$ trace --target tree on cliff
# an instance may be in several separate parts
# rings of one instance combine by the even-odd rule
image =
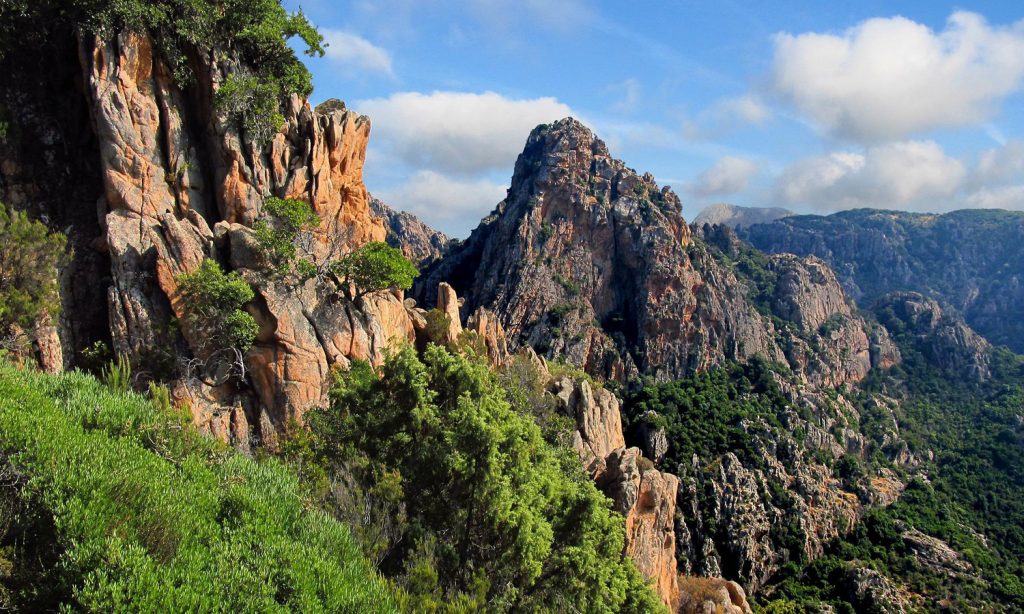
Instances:
[[[293,93],[306,98],[312,91],[311,75],[288,43],[296,36],[307,46],[305,53],[311,56],[324,55],[323,38],[301,11],[289,13],[278,0],[119,0],[115,2],[99,2],[95,0],[4,0],[0,16],[0,58],[20,48],[36,49],[53,32],[79,31],[109,39],[118,33],[133,32],[149,35],[162,59],[169,65],[179,86],[195,84],[194,68],[212,49],[228,56],[234,69],[225,79],[216,95],[217,109],[229,119],[242,125],[250,139],[262,141],[277,131],[281,123],[280,102]]]
[[[243,310],[243,306],[254,298],[254,292],[247,282],[235,272],[225,273],[216,261],[207,259],[194,271],[180,275],[178,279],[178,295],[186,312],[185,323],[199,353],[198,359],[205,363],[207,374],[219,384],[233,373],[241,379],[245,378],[244,354],[251,347],[258,331],[258,326],[253,316]]]
[[[332,265],[331,269],[340,279],[343,291],[351,301],[368,293],[395,287],[408,289],[418,274],[418,269],[402,254],[401,250],[389,246],[383,242],[370,242],[347,254]],[[354,295],[351,287],[355,288]]]
[[[57,271],[65,256],[65,237],[59,233],[50,233],[43,223],[30,220],[25,213],[13,209],[0,202],[0,340],[6,345],[16,344],[26,340],[24,331],[33,328],[42,317],[56,315],[60,307]]]

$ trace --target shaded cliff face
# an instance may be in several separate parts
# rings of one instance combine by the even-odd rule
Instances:
[[[370,205],[374,215],[382,221],[386,229],[386,240],[389,245],[402,250],[404,255],[413,262],[421,265],[426,264],[442,256],[451,241],[446,235],[432,228],[410,213],[403,211],[397,211],[382,201],[371,196]]]
[[[992,210],[967,210],[938,215],[856,209],[827,216],[796,216],[744,228],[739,234],[761,250],[818,256],[832,266],[849,295],[866,309],[886,293],[894,291],[918,291],[963,314],[967,323],[994,344],[1005,345],[1018,352],[1024,351],[1024,213]]]

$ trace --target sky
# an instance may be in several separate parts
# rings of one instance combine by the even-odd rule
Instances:
[[[572,115],[588,125],[625,164],[671,186],[681,197],[688,221],[710,203],[725,202],[746,206],[777,206],[804,213],[827,213],[858,206],[936,212],[965,208],[1024,209],[1024,2],[1017,0],[948,3],[941,0],[748,3],[736,0],[670,2],[561,0],[284,0],[290,10],[302,9],[329,43],[325,58],[304,58],[314,77],[313,104],[335,97],[372,120],[364,181],[372,194],[454,237],[464,237],[504,197],[516,159],[532,127]]]

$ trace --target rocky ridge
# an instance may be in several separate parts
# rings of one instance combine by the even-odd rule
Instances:
[[[389,245],[401,249],[406,257],[415,263],[424,264],[441,257],[452,240],[444,234],[428,226],[415,216],[405,211],[397,211],[382,201],[370,196],[370,206],[373,214],[383,221],[387,232],[386,239]]]
[[[1024,219],[1024,213],[1018,211],[964,210],[939,215],[864,209],[836,213],[828,216],[799,215],[744,227],[739,234],[758,248],[768,252],[818,256],[833,268],[847,293],[863,307],[870,309],[876,301],[892,291],[915,291],[962,315],[968,325],[995,345],[1005,345],[1018,352],[1024,351]]]
[[[508,195],[466,241],[430,267],[414,291],[421,301],[431,303],[440,282],[447,282],[464,297],[463,314],[484,307],[499,320],[511,351],[534,351],[546,358],[563,360],[598,377],[626,382],[645,376],[664,382],[729,362],[763,358],[789,367],[792,376],[779,380],[790,402],[783,431],[752,422],[746,428],[759,454],[752,464],[730,454],[720,458],[694,458],[692,466],[656,467],[651,459],[660,457],[657,432],[649,431],[636,443],[649,453],[614,451],[606,436],[590,439],[582,422],[577,447],[585,464],[616,502],[648,508],[649,526],[662,526],[670,508],[675,507],[673,532],[662,529],[662,539],[674,538],[677,570],[686,574],[725,577],[754,592],[797,551],[810,558],[820,556],[829,540],[848,531],[869,507],[890,502],[903,484],[892,475],[877,478],[880,492],[867,487],[863,498],[840,481],[816,456],[867,455],[872,447],[858,431],[856,411],[846,397],[824,394],[842,385],[856,385],[873,368],[895,365],[901,358],[885,329],[864,319],[847,298],[834,272],[820,259],[787,255],[763,256],[757,276],[739,264],[750,252],[733,231],[719,227],[689,227],[682,218],[679,198],[648,175],[639,175],[611,156],[603,142],[573,119],[535,128],[519,158]],[[589,404],[607,425],[619,423],[601,403]],[[765,495],[779,486],[793,495],[779,502]],[[653,495],[644,498],[644,483],[650,481]],[[897,461],[911,465],[917,461],[907,454]],[[647,480],[644,465],[661,477]],[[670,507],[664,490],[677,492]],[[552,392],[564,395],[566,391],[556,383]]]

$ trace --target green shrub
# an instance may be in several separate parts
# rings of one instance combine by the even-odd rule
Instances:
[[[295,476],[276,460],[253,461],[198,433],[177,415],[169,415],[141,394],[116,394],[81,372],[49,377],[0,364],[0,450],[16,451],[16,469],[28,479],[21,491],[36,511],[52,518],[51,525],[14,525],[15,534],[0,534],[0,559],[7,543],[21,544],[12,565],[16,571],[35,564],[17,554],[34,552],[32,545],[49,541],[57,547],[56,560],[37,577],[18,576],[33,582],[10,583],[0,575],[0,587],[14,589],[5,597],[15,610],[38,611],[40,591],[51,591],[48,611],[61,602],[67,611],[144,612],[397,611],[395,596],[362,557],[347,528],[305,505],[306,496]]]
[[[224,273],[216,261],[207,259],[195,271],[178,276],[178,293],[186,312],[185,320],[194,339],[199,345],[198,351],[201,356],[224,350],[232,350],[240,355],[250,348],[258,331],[258,325],[250,314],[242,310],[243,306],[254,298],[254,292],[247,282],[236,272]]]
[[[404,289],[410,288],[418,273],[416,266],[406,259],[400,250],[389,246],[383,242],[370,242],[345,255],[332,265],[333,272],[340,277],[343,290],[350,301],[368,293],[387,289],[393,287]],[[352,293],[351,287],[355,287],[355,294]]]
[[[532,417],[516,413],[497,377],[483,359],[455,354],[431,344],[421,359],[408,347],[387,358],[379,375],[366,363],[357,363],[339,378],[329,409],[311,414],[310,422],[320,454],[333,465],[361,466],[360,479],[369,487],[379,483],[379,476],[396,475],[401,481],[391,491],[400,493],[409,520],[398,547],[381,565],[402,580],[413,601],[421,607],[436,602],[486,603],[488,611],[561,611],[571,604],[580,611],[607,612],[662,611],[662,606],[624,553],[623,518],[611,511],[610,504],[584,472],[573,450],[550,446]]]
[[[13,325],[29,331],[43,315],[55,316],[60,310],[59,289],[57,278],[58,267],[66,260],[65,248],[66,240],[62,234],[49,232],[43,223],[30,220],[25,213],[13,209],[0,202],[0,337],[8,335]]]
[[[301,247],[304,256],[308,255],[312,238],[311,233],[320,223],[319,217],[314,213],[310,204],[303,200],[269,197],[264,202],[263,215],[254,226],[257,241],[279,274],[286,274],[292,271],[293,267],[300,278],[305,279],[315,275],[315,265],[305,258],[296,263],[296,257]],[[314,270],[310,271],[310,265]]]
[[[121,394],[127,393],[132,387],[132,372],[131,365],[127,357],[123,354],[119,354],[116,361],[112,361],[102,370],[102,379],[111,391]]]

